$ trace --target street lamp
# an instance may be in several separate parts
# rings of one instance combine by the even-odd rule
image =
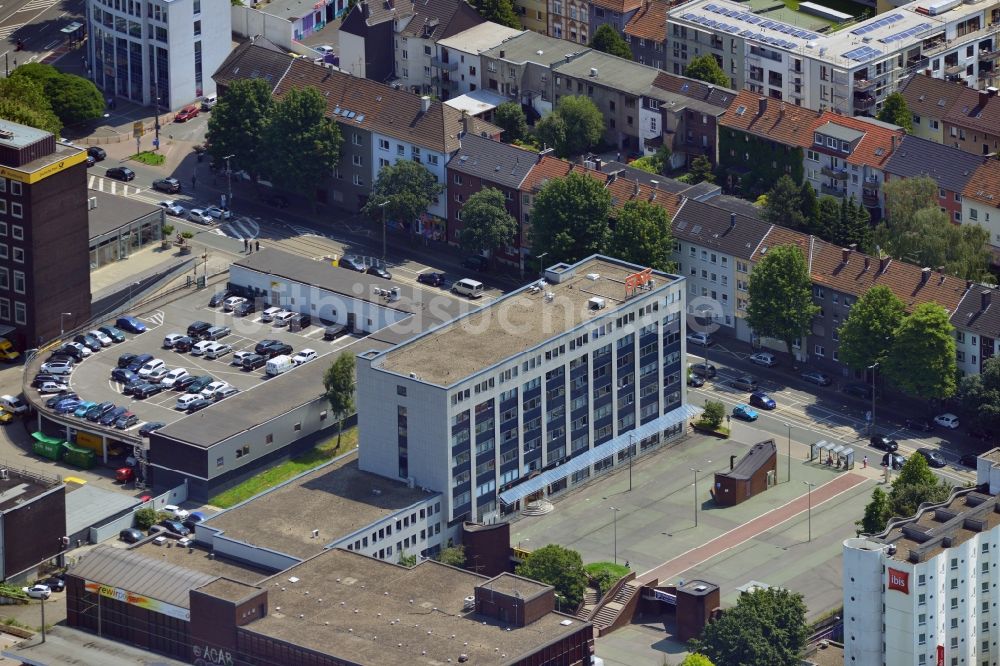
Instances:
[[[382,258],[383,268],[385,265],[387,252],[386,247],[387,226],[386,211],[386,206],[391,200],[387,199],[378,205],[382,210],[383,225],[382,234]]]
[[[872,371],[872,398],[871,415],[869,433],[869,437],[875,434],[875,398],[876,382],[875,380],[876,370],[880,364],[877,362],[867,368]]]
[[[633,490],[632,489],[632,464],[634,444],[634,437],[632,432],[628,433],[629,439],[628,459],[629,465],[629,491]]]
[[[232,215],[232,197],[231,176],[230,159],[234,157],[234,154],[223,157],[226,163],[227,187],[228,194],[227,195],[227,204],[226,208],[230,211],[230,215]]]
[[[787,481],[790,482],[791,478],[791,424],[786,422],[785,425],[787,429],[787,444],[788,448],[787,465]]]
[[[543,276],[543,265],[542,261],[545,256],[547,256],[548,252],[544,252],[537,256],[539,263],[539,277],[542,278]]]
[[[72,316],[72,312],[62,312],[60,318],[60,330],[61,328],[60,337],[62,337],[65,335],[64,326],[64,318],[67,316]]]
[[[695,527],[699,526],[698,525],[698,499],[697,486],[698,474],[703,470],[695,468],[690,468],[688,469],[694,473],[694,517]]]
[[[614,541],[613,539],[614,547],[614,563],[617,564],[617,513],[622,509],[611,506],[610,509],[613,513],[613,525]]]
[[[807,481],[802,481],[802,483],[808,487],[808,541],[811,542],[811,492],[815,484]]]

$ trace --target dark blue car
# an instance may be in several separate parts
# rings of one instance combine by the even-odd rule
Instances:
[[[138,334],[146,332],[147,328],[143,323],[133,316],[122,316],[116,322],[116,327],[125,331]]]
[[[99,421],[101,425],[108,426],[112,425],[122,416],[128,411],[126,407],[116,407],[100,417]]]
[[[750,405],[767,410],[772,410],[776,408],[776,403],[772,398],[762,391],[758,391],[751,394],[749,401]]]
[[[141,367],[154,358],[153,354],[142,354],[137,356],[131,361],[127,367],[128,370],[136,374]]]
[[[126,384],[138,378],[138,375],[132,371],[126,368],[116,368],[112,371],[111,376],[112,380],[122,384]]]
[[[54,412],[61,414],[67,414],[73,412],[83,401],[78,398],[72,398],[56,403],[54,407]]]

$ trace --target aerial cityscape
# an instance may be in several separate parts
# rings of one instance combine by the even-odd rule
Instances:
[[[1000,0],[229,0],[9,0],[0,13],[0,663],[37,665],[362,666],[952,666],[1000,664],[1000,42]]]

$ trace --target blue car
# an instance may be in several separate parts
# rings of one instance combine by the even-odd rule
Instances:
[[[758,391],[751,394],[749,400],[750,405],[766,410],[772,410],[776,408],[776,402],[764,392]]]
[[[116,322],[116,328],[129,332],[139,334],[146,332],[147,328],[143,323],[133,316],[122,316]]]
[[[74,412],[75,417],[83,418],[89,410],[98,403],[91,401],[85,401],[80,403],[77,407]]]
[[[46,406],[53,409],[60,403],[70,400],[79,399],[78,395],[74,392],[69,392],[69,393],[54,395],[46,400]]]
[[[68,414],[75,411],[75,410],[83,401],[78,398],[75,398],[57,403],[54,407],[54,411],[59,414]]]
[[[735,418],[747,421],[755,421],[758,417],[758,413],[753,409],[747,405],[742,405],[742,404],[734,407],[732,414]]]
[[[111,376],[112,380],[122,384],[127,384],[138,378],[138,375],[132,371],[126,368],[116,368],[112,371]]]

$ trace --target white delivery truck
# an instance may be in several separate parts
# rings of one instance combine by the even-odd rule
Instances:
[[[277,376],[294,368],[295,365],[291,357],[287,355],[278,355],[267,361],[265,369],[268,376]]]

